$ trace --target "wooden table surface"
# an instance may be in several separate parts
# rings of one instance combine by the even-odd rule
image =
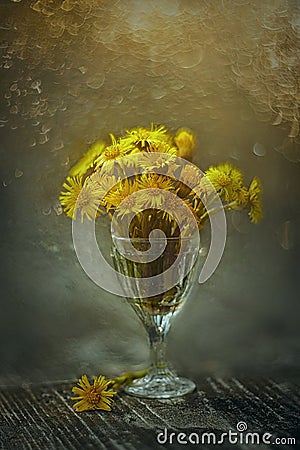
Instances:
[[[218,448],[235,449],[298,448],[300,443],[299,428],[299,390],[295,382],[267,380],[251,380],[209,378],[197,380],[198,390],[186,397],[172,400],[147,400],[135,398],[122,393],[117,396],[111,412],[103,412],[99,411],[76,413],[71,406],[71,381],[45,385],[29,385],[2,388],[0,395],[0,449],[6,449],[122,449],[158,449],[201,448],[205,449]],[[269,444],[251,445],[244,442],[238,444],[230,443],[225,436],[222,446],[207,442],[208,437],[203,436],[204,432],[215,433],[217,439],[221,439],[222,432],[236,432],[238,422],[244,422],[248,429],[241,434],[244,441],[248,432],[257,432],[262,440],[263,433],[270,433],[272,442],[279,438],[278,444]],[[295,438],[297,443],[287,447],[288,438]],[[186,435],[180,435],[179,439],[189,443],[185,444],[178,443],[178,436],[180,432]],[[201,445],[195,445],[197,433]],[[157,442],[157,436],[160,431],[164,433]]]

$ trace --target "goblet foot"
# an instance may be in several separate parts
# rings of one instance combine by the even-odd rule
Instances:
[[[189,379],[177,376],[172,370],[166,368],[164,369],[152,369],[147,375],[140,379],[136,380],[130,385],[125,388],[125,392],[131,395],[139,397],[148,398],[164,399],[180,397],[192,392],[196,389],[196,384]]]

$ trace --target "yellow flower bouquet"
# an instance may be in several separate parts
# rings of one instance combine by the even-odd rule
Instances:
[[[247,210],[250,220],[255,224],[261,219],[262,209],[260,197],[261,184],[256,176],[247,188],[241,171],[228,162],[213,166],[204,171],[190,162],[195,156],[196,141],[194,133],[187,129],[180,129],[173,135],[163,126],[153,125],[149,128],[140,127],[128,130],[119,139],[110,133],[110,145],[101,140],[93,144],[76,164],[71,168],[70,173],[63,185],[60,200],[66,214],[78,224],[92,222],[98,217],[105,216],[110,217],[113,242],[111,254],[117,278],[115,284],[122,285],[122,295],[127,298],[142,321],[148,333],[152,352],[152,365],[149,373],[125,388],[132,395],[154,398],[169,398],[183,395],[194,389],[194,383],[187,379],[178,377],[165,363],[165,339],[171,323],[171,319],[180,309],[192,286],[199,258],[199,232],[206,222],[225,210]],[[88,392],[95,388],[84,384]],[[105,399],[108,408],[110,399]],[[86,397],[80,397],[84,402]]]
[[[153,126],[149,129],[141,127],[126,131],[125,135],[118,138],[110,134],[111,142],[108,146],[104,141],[99,141],[93,144],[76,164],[71,168],[70,173],[63,185],[64,190],[60,193],[60,201],[66,214],[73,219],[84,218],[91,219],[96,210],[98,215],[106,214],[111,217],[122,202],[122,206],[118,213],[123,216],[138,209],[131,195],[140,190],[153,188],[152,195],[147,191],[147,210],[137,214],[136,221],[132,225],[130,233],[131,237],[144,237],[147,230],[141,228],[153,220],[153,210],[162,207],[161,190],[172,192],[183,200],[190,210],[201,229],[208,218],[208,213],[201,199],[193,190],[177,179],[186,181],[188,185],[198,186],[207,197],[216,195],[210,190],[207,180],[213,185],[222,202],[225,209],[247,209],[251,222],[258,223],[262,216],[262,209],[260,197],[261,184],[257,176],[252,180],[248,188],[244,184],[244,178],[241,171],[228,162],[209,167],[205,172],[205,178],[196,166],[179,167],[172,163],[174,155],[192,161],[195,151],[195,135],[187,129],[180,129],[173,137],[164,126]],[[121,168],[114,164],[124,157],[139,153],[139,164],[149,169],[144,173],[140,173],[130,179],[122,180],[117,172]],[[164,174],[150,173],[149,168],[157,166],[157,157],[152,160],[151,155],[162,153],[170,156],[169,164],[165,164]],[[169,214],[156,211],[155,218],[156,225],[160,224],[165,229],[174,233],[174,224]],[[99,204],[99,199],[106,188],[108,178],[113,179],[115,186],[104,196]],[[96,184],[88,182],[95,173],[100,174]],[[140,228],[137,223],[141,224]]]

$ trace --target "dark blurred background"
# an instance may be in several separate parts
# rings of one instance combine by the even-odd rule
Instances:
[[[191,296],[170,332],[169,357],[179,372],[190,376],[231,375],[296,377],[299,369],[299,250],[300,198],[299,76],[300,3],[295,1],[255,1],[127,0],[123,1],[89,0],[0,0],[1,100],[0,114],[1,276],[0,335],[0,385],[74,378],[84,373],[109,375],[144,367],[148,362],[147,336],[131,308],[121,299],[102,290],[89,280],[79,265],[72,245],[71,222],[62,212],[58,199],[62,183],[69,169],[93,141],[107,138],[109,132],[119,134],[129,127],[149,126],[151,122],[165,124],[172,132],[182,126],[191,128],[197,135],[197,162],[202,169],[219,162],[230,161],[245,171],[248,182],[255,174],[261,178],[264,189],[264,220],[256,226],[250,224],[246,214],[228,214],[228,240],[223,258],[216,272],[206,284],[195,286]],[[99,245],[109,249],[100,224]]]

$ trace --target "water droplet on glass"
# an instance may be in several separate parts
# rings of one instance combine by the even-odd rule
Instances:
[[[294,245],[294,231],[292,226],[292,222],[290,220],[286,220],[279,228],[278,233],[279,242],[281,247],[285,250],[290,250]]]
[[[13,63],[11,60],[9,60],[4,63],[3,68],[8,69],[12,67]]]
[[[63,213],[63,209],[60,203],[57,200],[53,206],[53,208],[57,215],[61,215]]]
[[[266,155],[266,149],[264,145],[258,142],[256,142],[253,147],[253,153],[257,156],[261,157]]]
[[[64,0],[62,4],[61,5],[61,9],[65,10],[66,11],[70,11],[74,8],[75,4],[76,3],[72,0]]]
[[[283,117],[281,111],[276,117],[273,122],[273,125],[280,125],[282,122]]]
[[[49,136],[46,134],[40,134],[39,139],[39,144],[43,145],[44,144],[48,142],[49,140]]]
[[[68,156],[65,161],[64,160],[61,164],[61,166],[68,166],[70,162],[70,160],[69,156]]]
[[[98,73],[89,78],[86,83],[88,87],[92,88],[93,89],[99,89],[104,83],[105,79],[105,75],[102,73]]]
[[[81,73],[84,74],[87,72],[87,68],[85,66],[81,66],[78,68]]]
[[[42,210],[42,214],[46,216],[50,215],[52,210],[51,206],[50,208],[49,208]]]
[[[192,68],[196,66],[202,61],[203,57],[203,51],[201,47],[197,47],[187,51],[180,51],[172,57],[172,61],[178,66],[182,68]]]
[[[23,171],[17,168],[15,170],[15,178],[19,178],[23,176]]]
[[[121,104],[123,102],[124,98],[122,95],[118,95],[114,97],[111,100],[111,104],[112,106],[116,106]]]
[[[33,4],[32,3],[30,7],[33,9],[33,10],[37,12],[41,12],[43,8],[43,6],[39,0]]]
[[[185,82],[184,84],[183,80],[179,79],[173,79],[175,80],[171,80],[170,85],[171,89],[175,90],[176,91],[181,89],[185,86]]]
[[[241,212],[237,211],[232,211],[232,216],[231,218],[233,227],[239,232],[243,234],[245,234],[249,233],[252,227],[252,225],[249,219],[249,217],[245,214],[241,214]]]
[[[54,150],[59,150],[63,148],[64,148],[64,144],[62,140],[60,140],[56,142],[54,146]]]
[[[15,91],[18,89],[18,84],[16,83],[12,83],[10,87],[10,91],[14,92]]]
[[[19,110],[18,106],[17,105],[13,105],[10,109],[10,113],[13,114],[18,114]]]
[[[207,255],[208,251],[208,248],[206,247],[201,247],[199,251],[199,255],[203,257]]]
[[[33,137],[32,137],[29,142],[29,146],[32,147],[36,146],[36,142],[37,143],[35,138]]]
[[[293,138],[298,136],[299,132],[299,123],[297,119],[294,119],[294,122],[293,120],[292,124],[288,137]]]
[[[36,91],[40,94],[42,91],[40,87],[41,85],[41,80],[36,80],[31,83],[31,88],[35,90],[38,90]]]
[[[300,161],[300,146],[293,140],[295,139],[286,138],[283,142],[283,143],[281,147],[281,152],[284,156],[285,158],[291,162],[296,162]]]
[[[165,97],[167,94],[167,90],[161,86],[154,86],[151,92],[151,96],[156,100],[160,100],[158,99]]]

